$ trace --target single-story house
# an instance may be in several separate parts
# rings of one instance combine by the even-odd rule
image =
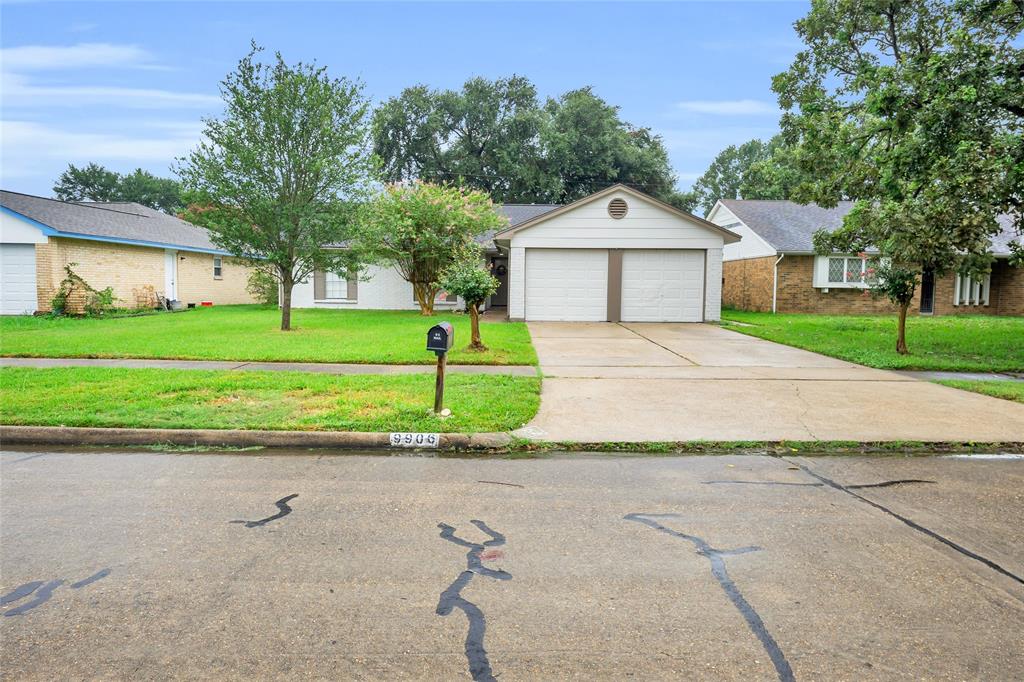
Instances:
[[[157,295],[186,304],[208,302],[223,304],[256,302],[246,290],[249,268],[212,243],[206,230],[156,210],[134,203],[67,202],[8,191],[0,191],[0,313],[5,314],[30,314],[51,309],[51,301],[65,277],[65,266],[74,263],[73,271],[95,290],[112,287],[117,307],[154,307]]]
[[[873,298],[866,293],[865,262],[855,254],[816,255],[813,248],[813,234],[820,229],[834,230],[841,226],[843,217],[851,210],[854,202],[841,202],[833,209],[787,201],[719,200],[708,214],[707,220],[741,235],[742,241],[725,245],[723,259],[723,305],[741,309],[785,313],[863,314],[893,312],[894,306],[886,300]],[[960,314],[1024,315],[1024,270],[1009,265],[1010,243],[1015,237],[1012,216],[1004,215],[998,218],[1003,230],[992,241],[992,253],[996,259],[989,276],[980,279],[954,273],[939,277],[925,272],[910,310],[917,313],[939,315]]]
[[[740,241],[739,234],[663,203],[639,191],[618,184],[566,205],[507,205],[500,207],[510,226],[481,240],[501,287],[488,303],[491,308],[504,308],[507,318],[515,320],[695,322],[719,320],[721,303],[721,275],[723,247]],[[294,307],[416,309],[412,288],[393,268],[374,267],[360,279],[348,281],[330,273],[317,273],[293,289]],[[459,305],[440,294],[438,305],[442,308]]]

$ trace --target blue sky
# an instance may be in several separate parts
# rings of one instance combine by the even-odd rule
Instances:
[[[800,46],[791,25],[808,11],[808,2],[510,3],[162,3],[24,3],[0,6],[0,102],[2,109],[0,184],[6,189],[50,196],[54,179],[68,164],[94,161],[123,172],[139,166],[166,177],[174,158],[184,154],[200,138],[201,117],[220,113],[217,84],[245,53],[251,38],[293,61],[319,60],[335,74],[363,80],[367,95],[379,102],[414,84],[453,89],[472,76],[495,78],[517,73],[533,80],[542,99],[588,84],[610,103],[620,106],[624,119],[662,134],[683,189],[699,176],[722,147],[775,133],[779,116],[769,81],[785,68]]]

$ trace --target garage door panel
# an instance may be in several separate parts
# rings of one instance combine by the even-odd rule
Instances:
[[[607,317],[607,251],[602,249],[526,249],[525,317],[529,320],[546,321],[605,321]]]
[[[0,244],[0,314],[8,315],[31,314],[37,310],[37,301],[35,248],[34,244]]]
[[[698,322],[702,320],[704,271],[704,250],[625,250],[623,256],[621,316],[622,321],[645,322]]]

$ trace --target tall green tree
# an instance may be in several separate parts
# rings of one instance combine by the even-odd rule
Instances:
[[[63,201],[135,202],[168,213],[173,213],[181,208],[182,204],[180,183],[172,178],[160,178],[140,168],[129,174],[120,174],[94,162],[82,167],[70,164],[57,180],[53,188],[54,196]]]
[[[812,0],[810,13],[794,25],[805,46],[787,71],[775,77],[773,86],[785,111],[782,120],[783,135],[801,175],[792,197],[830,207],[845,196],[857,201],[836,233],[818,232],[814,243],[818,252],[877,250],[889,268],[916,276],[928,269],[938,275],[954,270],[982,271],[990,267],[990,239],[1000,231],[996,218],[1002,212],[1015,212],[1020,220],[1024,186],[1024,58],[1020,44],[1024,4],[1017,0]],[[904,321],[911,298],[901,296],[897,351],[907,353]]]
[[[431,90],[423,85],[405,89],[399,97],[386,100],[373,115],[374,152],[381,160],[384,179],[393,183],[416,179],[434,183],[461,183],[487,192],[498,202],[526,202],[538,200],[538,136],[542,121],[534,86],[525,77],[513,76],[492,81],[482,78],[469,79],[460,90]]]
[[[621,120],[618,109],[602,100],[589,88],[575,90],[539,105],[535,88],[526,78],[514,76],[493,81],[474,77],[459,90],[432,90],[424,86],[409,87],[398,97],[387,100],[375,111],[373,125],[374,151],[381,160],[385,179],[394,183],[414,179],[432,182],[452,182],[488,192],[495,200],[504,203],[561,203],[579,198],[620,181],[676,204],[681,200],[662,140],[646,128],[635,127]]]
[[[223,117],[205,119],[204,141],[188,157],[179,160],[177,171],[194,199],[187,218],[208,228],[215,243],[239,257],[271,267],[281,286],[281,330],[291,330],[291,303],[293,286],[318,270],[349,274],[358,269],[352,251],[329,248],[347,239],[352,206],[367,193],[373,168],[369,144],[369,107],[360,83],[328,76],[325,68],[312,64],[287,65],[279,53],[270,65],[256,60],[262,48],[254,47],[220,85],[226,108]]]
[[[788,151],[777,135],[767,142],[755,138],[740,145],[730,145],[720,152],[704,174],[694,182],[692,189],[696,199],[696,204],[705,213],[710,210],[718,199],[787,199],[792,188],[796,184],[797,175],[788,158]]]
[[[544,166],[548,180],[547,200],[553,203],[564,203],[576,200],[618,182],[628,184],[662,200],[673,201],[676,181],[662,140],[649,129],[634,126],[620,119],[618,107],[608,104],[588,87],[568,92],[558,99],[549,99],[544,108],[546,120],[540,135]]]
[[[414,181],[410,183],[389,185],[362,208],[352,228],[350,247],[365,262],[394,267],[404,279],[412,284],[415,297],[423,315],[432,315],[435,299],[442,288],[442,274],[483,234],[497,230],[507,225],[506,219],[497,212],[487,192],[454,186]]]

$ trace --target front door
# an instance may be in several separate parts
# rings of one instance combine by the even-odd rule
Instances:
[[[926,270],[922,273],[921,286],[920,314],[932,314],[934,305],[934,273],[930,270]]]
[[[496,257],[491,259],[492,274],[498,279],[499,283],[498,289],[492,296],[490,302],[490,307],[503,306],[507,306],[508,302],[508,259],[504,257]]]
[[[164,295],[167,300],[177,300],[177,251],[173,250],[165,250],[165,284]]]

